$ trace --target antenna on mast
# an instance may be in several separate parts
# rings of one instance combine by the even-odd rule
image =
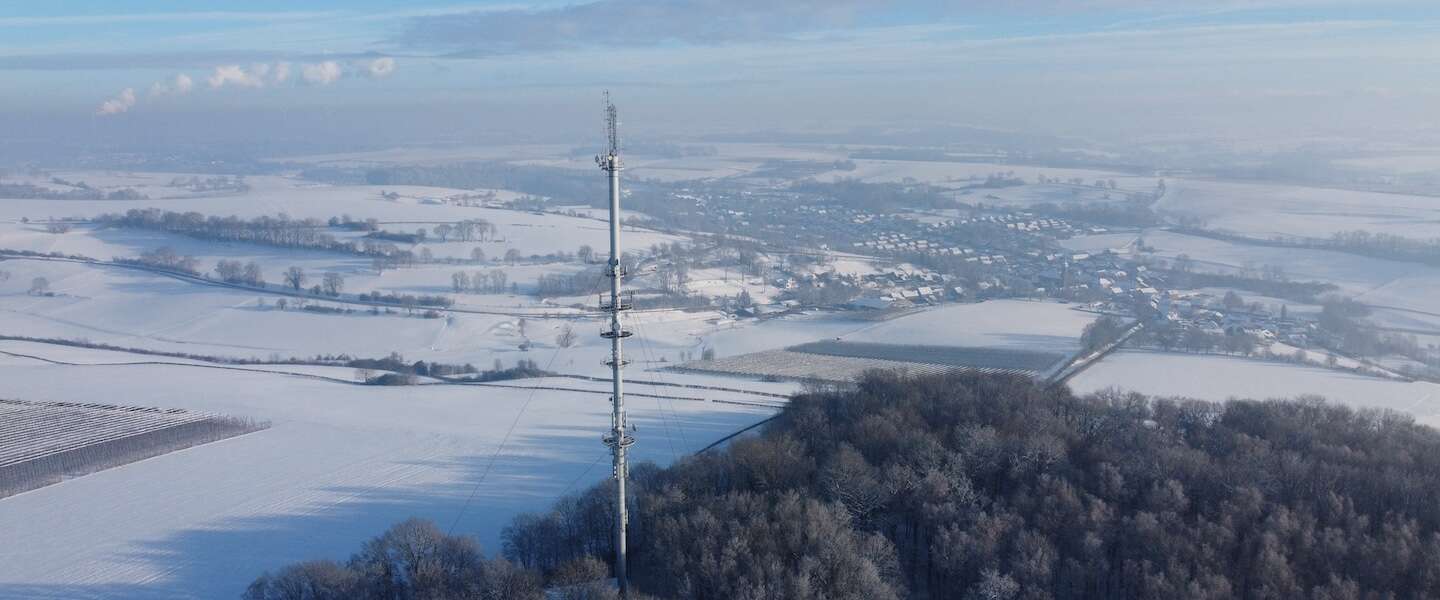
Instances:
[[[617,111],[610,98],[610,94],[607,89],[604,94],[608,148],[607,155],[611,157],[617,157],[619,153],[618,130],[618,116]]]
[[[636,440],[627,433],[621,370],[626,363],[623,357],[622,346],[623,339],[633,334],[621,327],[621,312],[631,309],[632,303],[621,296],[621,283],[625,274],[620,262],[620,193],[619,174],[623,169],[619,154],[617,112],[607,89],[604,95],[608,147],[605,154],[596,157],[596,163],[607,175],[609,186],[610,257],[606,269],[611,284],[608,303],[602,298],[599,309],[610,314],[609,328],[600,334],[611,342],[611,356],[604,362],[612,371],[612,417],[611,428],[602,438],[603,443],[611,448],[613,460],[613,477],[616,481],[617,497],[614,530],[615,572],[618,588],[623,598],[628,592],[627,563],[627,541],[628,509],[626,499],[626,487],[628,472],[626,452]]]

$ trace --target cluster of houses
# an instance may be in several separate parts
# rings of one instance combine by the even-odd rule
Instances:
[[[1252,305],[1242,308],[1225,308],[1219,298],[1213,295],[1201,293],[1181,294],[1176,291],[1165,296],[1160,306],[1158,318],[1183,329],[1198,329],[1207,333],[1236,335],[1249,334],[1264,342],[1280,341],[1293,346],[1304,348],[1309,347],[1324,334],[1314,316],[1289,314],[1287,310],[1278,315],[1263,306]]]
[[[983,253],[973,248],[949,245],[921,238],[912,238],[909,234],[894,232],[880,233],[875,239],[851,243],[859,251],[906,254],[925,254],[937,256],[965,257],[967,262],[976,262],[984,264],[1003,263],[1006,259],[1004,255]]]
[[[929,227],[935,229],[953,228],[971,225],[983,225],[987,224],[1001,226],[1011,230],[1029,232],[1049,232],[1061,238],[1084,233],[1106,232],[1104,228],[1084,228],[1076,226],[1062,219],[1038,217],[1028,212],[1009,213],[989,214],[971,217],[938,221],[928,223]]]

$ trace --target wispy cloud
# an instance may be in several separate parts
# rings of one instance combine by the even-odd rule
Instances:
[[[447,51],[460,55],[483,56],[600,47],[644,47],[676,43],[710,45],[791,37],[801,34],[848,28],[882,28],[898,24],[946,23],[961,24],[978,17],[1012,16],[1042,16],[1060,20],[1091,13],[1117,16],[1110,28],[1199,17],[1281,9],[1365,7],[1425,7],[1434,0],[1216,0],[1200,5],[1192,0],[954,0],[946,3],[923,0],[682,0],[594,0],[544,9],[518,8],[410,17],[394,41],[408,47]]]
[[[238,22],[273,22],[329,18],[342,14],[334,11],[289,11],[267,12],[223,11],[193,11],[186,12],[131,13],[121,14],[35,16],[13,17],[0,17],[0,27],[66,27],[82,25],[108,25],[130,23],[169,23],[215,21]]]
[[[476,53],[507,53],[575,48],[597,45],[647,46],[671,42],[708,43],[760,39],[791,33],[854,24],[858,16],[880,11],[896,3],[889,0],[680,0],[665,2],[631,0],[602,0],[541,10],[520,9],[475,11],[467,13],[413,17],[396,40],[408,46]]]

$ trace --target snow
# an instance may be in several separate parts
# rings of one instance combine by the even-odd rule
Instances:
[[[1414,195],[1304,187],[1291,185],[1177,179],[1167,181],[1167,192],[1156,205],[1157,210],[1174,215],[1184,215],[1204,219],[1208,227],[1264,239],[1278,235],[1318,238],[1327,238],[1335,232],[1361,230],[1425,239],[1435,237],[1436,220],[1440,217],[1440,198]]]
[[[1145,244],[1155,248],[1157,255],[1173,258],[1179,254],[1188,254],[1199,269],[1233,273],[1241,271],[1248,265],[1257,271],[1265,265],[1282,267],[1288,279],[1298,281],[1322,281],[1336,284],[1342,292],[1368,304],[1440,313],[1440,268],[1417,263],[1387,260],[1331,251],[1274,247],[1233,243],[1161,231],[1151,231],[1144,234]]]
[[[1056,168],[993,163],[855,159],[856,168],[852,171],[832,171],[818,175],[815,179],[857,179],[870,182],[898,182],[908,178],[927,183],[969,183],[972,177],[981,180],[990,175],[998,173],[1011,173],[1029,183],[1036,183],[1040,175],[1065,180],[1078,177],[1090,184],[1099,179],[1115,179],[1120,191],[1152,191],[1157,181],[1156,177],[1142,177],[1101,170]],[[1029,192],[1053,193],[1057,198],[1052,201],[1072,197],[1068,186],[1037,186]],[[984,195],[997,191],[981,189],[975,191],[976,199],[967,201],[981,201]]]
[[[1281,267],[1289,279],[1299,281],[1317,280],[1334,283],[1350,293],[1363,293],[1403,277],[1420,276],[1440,277],[1440,270],[1420,264],[1386,260],[1333,251],[1277,247],[1234,243],[1195,236],[1155,230],[1145,232],[1142,236],[1146,245],[1155,248],[1156,255],[1172,259],[1179,254],[1188,254],[1199,269],[1235,273],[1248,265],[1257,272],[1265,265]]]
[[[845,341],[900,344],[976,347],[1015,348],[1039,351],[1070,353],[1079,349],[1079,338],[1085,326],[1095,321],[1096,315],[1076,310],[1066,304],[1017,300],[996,300],[975,304],[952,304],[887,321],[839,337]]]
[[[599,250],[608,247],[608,225],[590,218],[500,209],[435,205],[413,205],[366,198],[381,188],[339,187],[257,190],[243,195],[175,200],[95,201],[0,200],[0,238],[9,249],[80,254],[105,259],[115,256],[132,256],[148,248],[167,245],[177,249],[206,245],[201,241],[149,231],[103,230],[83,226],[65,235],[46,234],[43,223],[21,224],[22,216],[38,222],[50,218],[86,218],[133,209],[155,208],[180,212],[194,211],[207,216],[239,216],[244,218],[285,213],[296,219],[315,218],[323,221],[346,214],[358,219],[375,218],[382,222],[381,229],[399,233],[412,233],[420,227],[432,232],[436,224],[478,219],[487,220],[497,227],[496,239],[484,242],[442,242],[433,238],[425,244],[410,246],[397,244],[418,254],[422,248],[430,248],[436,257],[468,258],[477,246],[490,258],[497,258],[514,249],[523,257],[563,251],[573,253],[583,244]],[[626,246],[644,249],[656,244],[680,241],[684,238],[627,225],[623,233]],[[251,247],[256,254],[279,252],[250,244],[234,244],[238,247]],[[337,231],[330,232],[337,237],[347,237]]]
[[[1129,251],[1132,244],[1141,236],[1136,233],[1109,233],[1102,234],[1079,236],[1059,241],[1060,245],[1067,249],[1077,252],[1090,253],[1100,253],[1108,250],[1112,250],[1118,253],[1124,253]]]
[[[1233,357],[1126,350],[1110,355],[1069,381],[1076,393],[1090,393],[1113,387],[1156,396],[1179,396],[1218,401],[1234,398],[1264,399],[1319,395],[1332,401],[1360,408],[1385,408],[1413,414],[1419,423],[1440,427],[1440,385],[1422,382],[1411,383],[1365,376],[1323,368],[1266,362]]]
[[[1388,154],[1367,157],[1335,160],[1333,164],[1395,174],[1415,174],[1440,172],[1440,152],[1436,152],[1434,148],[1424,148],[1401,154]]]
[[[0,396],[46,401],[91,401],[101,389],[107,402],[175,407],[272,420],[272,429],[92,474],[0,501],[0,526],[11,549],[0,563],[0,598],[203,598],[236,597],[259,572],[298,560],[320,557],[341,559],[393,523],[415,515],[479,537],[487,550],[498,550],[499,530],[517,513],[542,509],[557,497],[608,477],[606,453],[597,436],[608,423],[606,394],[464,386],[362,387],[280,375],[170,366],[41,366],[0,362]],[[634,398],[628,405],[640,442],[633,451],[638,459],[667,462],[770,415],[771,409],[722,403]],[[693,390],[676,390],[676,396],[706,396]]]

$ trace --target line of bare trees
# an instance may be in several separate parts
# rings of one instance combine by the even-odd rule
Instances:
[[[199,261],[195,257],[188,255],[180,255],[167,245],[145,251],[135,258],[127,258],[117,257],[111,260],[115,263],[138,265],[193,275],[199,275],[198,267]]]
[[[373,257],[386,261],[383,266],[387,268],[414,264],[416,259],[412,252],[400,248],[393,243],[369,238],[353,241],[340,240],[324,231],[326,224],[316,218],[294,219],[284,214],[243,219],[236,216],[222,217],[203,215],[197,212],[182,213],[151,208],[130,210],[123,214],[104,214],[94,220],[102,226],[133,228],[166,232],[207,240],[250,243],[282,247],[326,250]]]
[[[83,182],[72,183],[52,178],[52,183],[75,187],[65,190],[57,190],[25,183],[0,183],[0,197],[16,199],[76,200],[143,200],[149,197],[132,188],[125,188],[108,192],[91,187]]]
[[[222,259],[218,261],[214,270],[217,275],[223,282],[256,286],[260,286],[264,284],[263,274],[258,263],[253,260],[243,264],[237,260]]]
[[[435,226],[432,230],[433,234],[443,242],[449,241],[452,237],[457,241],[479,241],[483,242],[493,240],[498,232],[498,228],[492,223],[485,219],[464,220],[454,224],[443,223]]]
[[[484,272],[480,271],[469,273],[458,271],[452,274],[452,290],[457,293],[494,294],[507,292],[508,275],[503,271],[498,269]]]

